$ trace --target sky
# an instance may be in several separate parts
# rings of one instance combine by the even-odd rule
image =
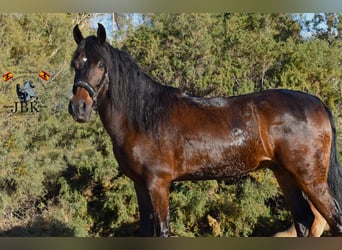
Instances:
[[[91,27],[95,29],[97,29],[97,23],[101,22],[100,23],[105,27],[109,38],[113,37],[112,34],[112,13],[108,13],[104,14],[96,14],[96,16],[95,17],[91,19]],[[133,23],[136,27],[137,26],[143,22],[142,18],[141,13],[132,13],[133,15]],[[117,29],[116,25],[115,27],[114,25],[114,29]]]
[[[113,37],[112,34],[112,13],[107,13],[105,14],[96,14],[96,16],[95,17],[91,19],[91,27],[95,29],[97,29],[97,23],[101,23],[105,26],[109,39]],[[137,26],[143,22],[142,18],[141,13],[134,13],[133,16],[133,23],[136,27]],[[304,29],[300,32],[302,36],[307,39],[311,38],[313,34],[309,31],[305,29]],[[313,19],[315,13],[301,13],[305,18],[305,20],[309,21]],[[114,26],[114,30],[118,27]],[[294,16],[296,15],[295,13]]]

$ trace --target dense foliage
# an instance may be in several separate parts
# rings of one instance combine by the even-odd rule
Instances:
[[[2,73],[12,72],[14,76],[12,80],[0,82],[0,236],[121,236],[134,235],[138,226],[138,208],[132,182],[120,173],[112,151],[112,145],[98,117],[94,114],[88,124],[79,124],[73,121],[66,110],[74,76],[68,65],[75,46],[71,32],[77,22],[88,34],[93,32],[89,14],[0,14],[0,60]],[[119,14],[113,18],[120,29],[115,31],[109,41],[114,45],[130,52],[144,69],[157,80],[165,84],[180,87],[185,91],[200,96],[212,96],[235,95],[271,88],[284,88],[297,89],[315,94],[324,100],[333,111],[339,131],[342,100],[342,50],[340,15],[330,14],[315,15],[310,23],[302,15],[275,14],[150,14],[141,15],[141,23],[135,25],[133,15]],[[273,175],[269,170],[262,170],[248,175],[229,180],[192,182],[175,182],[171,188],[171,220],[172,234],[176,236],[268,236],[289,226],[291,220]],[[32,80],[35,84],[39,100],[44,106],[38,112],[10,114],[5,107],[17,101],[15,85],[25,80]],[[52,76],[47,82],[37,76],[42,69]],[[301,33],[304,29],[309,33],[304,37]]]

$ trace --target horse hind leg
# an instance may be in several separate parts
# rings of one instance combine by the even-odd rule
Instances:
[[[279,232],[274,235],[274,237],[297,237],[297,234],[296,229],[294,223],[292,223],[290,227],[283,231]]]
[[[288,172],[291,174],[298,185],[312,203],[313,205],[325,219],[329,225],[332,233],[336,235],[342,235],[342,211],[338,203],[330,191],[327,181],[327,175],[329,163],[329,157],[322,152],[328,152],[323,148],[313,147],[315,148],[310,154],[308,151],[307,155],[296,159],[296,161],[286,165],[288,168],[283,170]],[[307,164],[300,164],[305,163]]]
[[[327,178],[329,163],[329,154],[323,152],[331,152],[323,146],[321,147],[318,146],[310,148],[311,152],[309,151],[306,156],[296,158],[296,162],[291,162],[294,163],[285,166],[293,166],[287,169],[295,179],[298,185],[312,203],[313,205],[325,219],[329,225],[332,233],[335,235],[342,235],[342,211],[340,206],[332,194],[328,185]]]
[[[291,166],[293,167],[284,168],[277,170],[283,173],[288,173],[288,176],[291,176],[292,183],[297,183],[298,190],[302,190],[314,206],[325,219],[328,224],[329,224],[331,231],[334,235],[342,235],[342,211],[338,203],[331,193],[327,182],[327,178],[324,177],[324,166],[328,166],[328,160],[325,165],[323,160],[319,165],[317,161],[314,165],[313,161],[301,159],[297,159],[296,163],[284,165],[285,166]],[[300,162],[311,162],[313,165],[305,165],[305,169],[301,169],[301,168],[297,166],[301,166]],[[298,236],[302,235],[301,229],[296,226]],[[313,221],[309,224],[304,224],[302,225],[311,227]],[[314,215],[313,214],[309,206],[310,215]],[[308,212],[307,206],[303,208]],[[302,200],[301,205],[305,204]],[[304,200],[303,194],[301,195]],[[311,157],[312,160],[315,157]],[[328,168],[326,167],[326,173]],[[297,194],[298,198],[299,196],[298,192]]]
[[[287,235],[276,234],[275,236],[283,236],[287,237],[292,236],[309,236],[309,231],[314,220],[314,215],[311,210],[308,201],[304,197],[301,190],[288,172],[281,167],[275,166],[272,170],[277,180],[282,191],[293,218],[294,223],[295,231],[293,229],[287,232],[289,234]]]
[[[319,212],[325,219],[334,235],[342,235],[342,212],[340,206],[330,192],[329,188],[326,182],[322,182],[320,183],[316,183],[312,185],[307,186],[307,185],[302,184],[303,190],[311,201],[315,207]]]
[[[324,231],[328,231],[330,230],[329,226],[324,218],[317,210],[312,203],[312,202],[309,201],[310,207],[315,217],[314,221],[310,229],[309,237],[320,237],[323,233]],[[281,232],[276,233],[273,237],[296,237],[297,235],[296,228],[295,230],[295,226],[292,222],[292,225],[287,229]]]
[[[314,213],[315,219],[311,227],[310,232],[310,236],[313,237],[320,237],[323,233],[324,231],[328,231],[330,230],[329,226],[324,218],[318,211],[314,206],[310,200],[310,207],[313,213]]]

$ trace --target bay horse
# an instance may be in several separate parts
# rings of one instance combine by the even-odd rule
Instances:
[[[97,110],[105,129],[111,138],[115,157],[121,171],[133,181],[139,206],[140,224],[140,236],[170,236],[169,191],[173,181],[218,179],[239,176],[261,168],[268,168],[272,170],[281,188],[292,215],[298,236],[308,236],[314,217],[308,199],[325,219],[335,235],[342,235],[342,211],[336,196],[328,184],[328,175],[340,167],[337,157],[335,136],[336,131],[332,115],[328,108],[316,97],[307,93],[282,89],[276,89],[238,96],[211,98],[200,98],[186,94],[174,87],[163,85],[153,79],[140,68],[129,54],[111,46],[106,40],[106,31],[102,25],[98,24],[97,35],[84,38],[77,24],[73,30],[73,36],[77,46],[70,65],[75,71],[72,97],[69,104],[69,112],[77,122],[88,122],[93,109]]]

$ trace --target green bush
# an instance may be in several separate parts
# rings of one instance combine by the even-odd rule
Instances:
[[[0,116],[0,236],[134,236],[139,226],[139,215],[136,197],[132,181],[121,174],[113,154],[111,141],[104,129],[98,116],[94,113],[90,122],[86,124],[77,124],[70,116],[67,110],[74,74],[67,68],[75,46],[71,33],[73,25],[80,22],[83,30],[89,26],[89,14],[0,14],[0,44],[2,51],[0,58],[3,68],[14,73],[16,78],[9,82],[0,81]],[[115,40],[111,42],[130,52],[144,69],[160,82],[182,88],[186,92],[201,96],[237,95],[269,88],[283,87],[308,91],[321,97],[334,111],[337,127],[340,132],[341,99],[340,86],[341,73],[340,64],[342,57],[340,37],[325,39],[323,35],[307,40],[300,39],[300,25],[288,14],[202,14],[161,14],[145,15],[145,23],[135,29],[130,28],[121,40]],[[270,170],[262,170],[245,176],[224,180],[174,182],[171,187],[170,206],[172,236],[269,236],[291,224],[291,218],[281,193]],[[34,115],[17,114],[11,115],[2,107],[17,100],[14,84],[28,78],[34,81],[41,101],[46,107]],[[51,82],[44,82],[36,76],[43,69],[53,76]],[[338,146],[342,145],[339,132]],[[87,33],[94,33],[89,29]]]

